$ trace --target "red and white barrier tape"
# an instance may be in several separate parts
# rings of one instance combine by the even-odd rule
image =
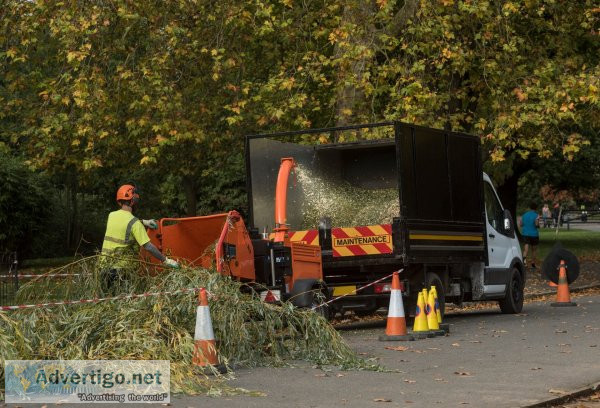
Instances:
[[[347,296],[353,295],[362,290],[376,284],[393,276],[393,274],[397,272],[399,273],[403,271],[403,269],[399,270],[379,279],[361,287],[356,289],[353,293],[348,293],[332,299],[322,304],[312,307],[311,310],[314,310],[320,307],[327,305]]]
[[[0,306],[0,311],[8,311],[25,309],[36,308],[54,307],[54,306],[78,304],[92,303],[96,303],[104,301],[117,300],[125,300],[142,298],[154,296],[183,294],[182,293],[198,292],[201,288],[185,288],[173,291],[155,292],[149,292],[138,294],[121,295],[113,297],[100,298],[76,300],[70,300],[54,302],[24,305],[4,306]]]
[[[82,274],[77,273],[75,274],[47,274],[49,275],[41,274],[28,274],[6,275],[0,275],[0,279],[17,278],[21,279],[28,278],[49,278],[62,277],[79,276]]]

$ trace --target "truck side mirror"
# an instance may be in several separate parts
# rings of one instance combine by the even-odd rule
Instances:
[[[504,220],[504,230],[506,234],[512,238],[514,238],[515,230],[514,224],[511,213],[508,209],[505,209],[504,212],[503,216]]]

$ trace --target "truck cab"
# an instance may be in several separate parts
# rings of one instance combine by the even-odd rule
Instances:
[[[486,240],[487,244],[487,260],[484,271],[484,277],[482,298],[491,299],[500,299],[500,306],[503,312],[510,313],[517,313],[521,311],[523,300],[523,289],[526,278],[525,274],[526,270],[523,264],[521,249],[515,231],[515,224],[509,211],[504,209],[489,176],[483,173],[483,191],[485,207]]]

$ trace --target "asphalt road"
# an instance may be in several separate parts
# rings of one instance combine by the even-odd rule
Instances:
[[[552,308],[546,303],[526,304],[523,313],[518,315],[502,315],[496,310],[458,314],[445,320],[452,326],[450,336],[405,343],[399,342],[380,342],[376,339],[384,329],[344,332],[343,335],[355,350],[366,357],[376,357],[383,366],[401,372],[321,371],[303,363],[287,368],[240,369],[230,385],[266,393],[265,397],[240,396],[216,398],[206,397],[172,397],[171,406],[178,407],[372,407],[430,407],[434,406],[517,407],[530,404],[600,381],[600,296],[577,297],[578,307],[568,308]],[[409,347],[403,351],[385,349],[398,346]]]
[[[241,370],[232,385],[265,392],[268,397],[194,398],[183,398],[175,400],[174,406],[189,407],[278,407],[284,406],[305,407],[333,407],[397,406],[426,407],[437,406],[516,407],[530,404],[600,381],[600,296],[577,298],[578,308],[554,308],[545,303],[527,304],[520,315],[502,315],[498,311],[466,313],[447,318],[451,326],[451,336],[406,343],[379,342],[377,338],[383,329],[344,333],[344,337],[360,353],[379,358],[380,363],[386,367],[403,371],[399,373],[391,373],[323,371],[308,367],[294,368]],[[386,350],[390,347],[410,347],[405,351]],[[391,400],[377,403],[376,399]]]

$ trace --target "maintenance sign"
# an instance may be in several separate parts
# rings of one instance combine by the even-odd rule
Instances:
[[[393,252],[391,225],[388,224],[375,225],[332,229],[333,253],[334,257],[388,254]]]

